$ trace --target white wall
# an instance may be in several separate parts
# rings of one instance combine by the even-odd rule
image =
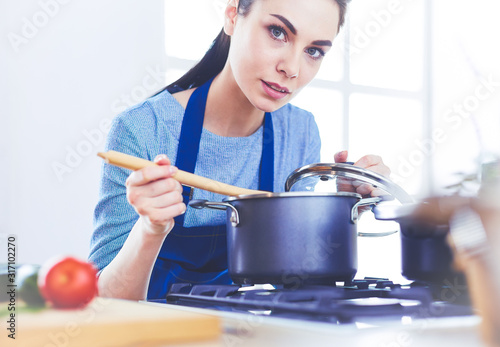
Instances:
[[[120,110],[139,101],[164,86],[165,57],[164,50],[164,0],[135,1],[131,0],[110,1],[33,0],[14,1],[0,0],[0,103],[1,107],[0,144],[0,263],[6,262],[6,235],[15,234],[18,240],[17,262],[22,263],[39,263],[56,254],[70,254],[84,258],[88,256],[89,242],[92,231],[93,210],[97,199],[101,160],[95,154],[103,148],[108,123]]]

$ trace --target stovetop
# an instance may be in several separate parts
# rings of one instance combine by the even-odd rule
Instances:
[[[197,285],[179,283],[172,286],[164,300],[153,300],[154,302],[222,311],[242,313],[333,324],[345,324],[385,320],[405,322],[404,320],[469,316],[473,314],[468,293],[465,286],[459,283],[449,283],[442,285],[415,282],[402,285],[383,278],[366,278],[346,283],[327,285],[313,285],[296,288],[287,288],[283,286]]]

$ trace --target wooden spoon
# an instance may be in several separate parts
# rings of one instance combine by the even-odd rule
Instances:
[[[197,188],[224,195],[232,196],[254,194],[264,194],[269,192],[265,191],[255,190],[237,187],[187,172],[179,169],[177,173],[171,177],[179,181],[182,185]],[[107,163],[135,171],[150,166],[156,166],[156,163],[140,158],[119,152],[111,150],[107,152],[99,152],[98,156],[104,159]]]

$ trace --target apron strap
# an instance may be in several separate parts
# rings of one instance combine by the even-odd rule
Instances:
[[[264,121],[263,142],[261,161],[260,168],[259,186],[259,190],[274,192],[274,135],[272,117],[270,113],[266,113]]]
[[[213,78],[196,89],[190,97],[185,111],[181,129],[177,153],[176,165],[178,168],[187,172],[194,173],[199,149],[208,92]],[[192,188],[183,186],[183,202],[187,205],[190,199]],[[184,214],[175,217],[175,224],[184,225]]]
[[[176,166],[181,169],[190,173],[194,173],[202,131],[207,97],[210,86],[213,79],[212,79],[195,90],[190,97],[185,111],[181,129],[177,154],[177,161]]]

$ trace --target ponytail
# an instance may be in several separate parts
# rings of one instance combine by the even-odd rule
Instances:
[[[198,87],[202,85],[206,82],[220,73],[225,66],[228,56],[230,44],[230,37],[222,29],[202,59],[192,68],[185,74],[176,81],[169,85],[159,92],[157,94],[165,90],[171,93]],[[254,1],[255,0],[240,0],[238,3],[238,14],[243,16],[247,15]]]
[[[180,78],[162,90],[166,90],[172,93],[179,91],[198,87],[217,75],[221,72],[227,60],[230,44],[230,37],[222,29],[204,56],[199,62]]]

